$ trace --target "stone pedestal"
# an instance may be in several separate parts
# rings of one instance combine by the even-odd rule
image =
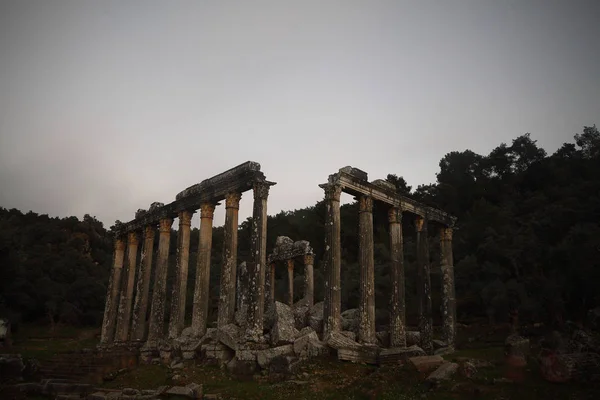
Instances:
[[[193,213],[190,211],[181,211],[179,214],[179,223],[176,268],[175,274],[176,278],[172,291],[171,302],[171,309],[169,327],[169,339],[177,338],[181,333],[184,327],[187,292],[187,284],[189,257],[190,232],[191,220]]]
[[[323,330],[325,339],[332,333],[340,331],[341,325],[341,247],[340,204],[341,186],[326,184],[322,186],[325,192],[326,215],[325,228],[325,253],[324,260],[325,266],[324,270],[325,274],[325,289]]]
[[[235,302],[235,291],[237,260],[238,219],[239,203],[241,197],[241,193],[229,193],[226,197],[226,216],[224,230],[224,239],[223,258],[220,281],[220,289],[218,315],[218,326],[220,327],[234,322]]]
[[[108,286],[102,327],[100,344],[107,344],[113,342],[114,336],[117,313],[119,301],[118,300],[120,290],[121,278],[124,256],[125,244],[124,239],[120,237],[115,239],[114,244],[114,254],[112,271]]]
[[[359,204],[359,252],[360,274],[359,326],[358,339],[360,343],[373,344],[377,343],[375,324],[375,307],[374,284],[374,259],[373,218],[372,214],[373,202],[372,197],[362,196],[358,198]]]
[[[417,245],[417,267],[418,271],[417,275],[418,279],[417,287],[419,306],[419,326],[421,345],[422,349],[428,354],[433,354],[432,331],[432,305],[431,292],[430,267],[427,228],[427,222],[423,217],[417,216],[415,221]]]
[[[397,207],[393,207],[388,211],[390,243],[391,263],[392,291],[391,296],[390,319],[390,347],[406,347],[405,316],[405,280],[403,250],[402,225],[402,211]]]
[[[308,254],[303,257],[304,267],[305,268],[304,275],[304,297],[309,307],[311,307],[314,303],[314,255]]]
[[[443,339],[450,347],[454,348],[455,340],[456,309],[453,260],[452,237],[453,229],[448,227],[442,227],[440,230],[440,245],[441,255],[440,255],[442,279],[442,323]]]
[[[168,264],[170,241],[171,227],[173,222],[173,218],[162,218],[159,222],[159,245],[157,257],[150,316],[148,336],[147,342],[150,347],[154,346],[159,340],[163,338],[164,332],[165,313],[166,305],[166,285],[168,270]]]
[[[132,322],[132,339],[135,341],[145,341],[147,333],[147,316],[148,300],[152,265],[155,230],[155,226],[147,226],[144,231],[144,239],[139,267],[135,301],[134,304]]]
[[[136,271],[137,252],[138,248],[139,240],[137,232],[128,232],[128,248],[126,272],[126,279],[122,287],[117,320],[117,331],[114,340],[122,342],[128,341],[129,337],[129,331],[131,320],[131,314]]]
[[[288,305],[293,306],[294,300],[294,261],[295,260],[291,259],[286,261],[287,267],[288,292],[288,300],[287,298]]]
[[[201,337],[206,333],[210,300],[210,267],[212,240],[212,228],[215,204],[209,203],[203,203],[201,206],[199,244],[196,272],[196,277],[193,306],[192,327],[194,336]]]
[[[248,339],[257,341],[261,340],[263,332],[263,323],[265,299],[265,283],[266,257],[267,212],[267,202],[270,184],[266,182],[255,182],[253,186],[254,201],[253,210],[251,242],[251,250],[254,260],[248,267],[248,272],[250,291],[249,296],[247,334]]]

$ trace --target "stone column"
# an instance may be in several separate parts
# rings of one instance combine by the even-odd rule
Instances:
[[[131,315],[133,296],[135,281],[137,252],[138,248],[139,240],[137,232],[128,232],[128,244],[126,274],[124,284],[122,288],[117,321],[117,331],[115,337],[117,341],[124,342],[128,340],[129,336],[129,330],[131,322]]]
[[[134,302],[132,325],[132,340],[141,341],[145,340],[147,331],[147,319],[148,299],[152,265],[155,230],[155,226],[150,225],[145,227],[144,235],[144,239],[139,267],[135,301]]]
[[[108,284],[106,300],[102,327],[101,332],[101,344],[107,344],[112,342],[114,338],[115,327],[118,305],[118,298],[120,290],[122,270],[124,257],[125,243],[122,237],[117,237],[114,242],[114,255],[112,272]]]
[[[159,222],[159,245],[158,249],[152,300],[147,344],[148,342],[151,347],[156,345],[158,340],[162,339],[164,334],[164,330],[166,291],[166,285],[168,269],[168,264],[170,241],[171,227],[173,222],[173,218],[162,218]]]
[[[374,254],[373,223],[372,208],[373,210],[373,199],[369,196],[363,196],[358,197],[359,205],[359,246],[360,280],[359,327],[358,338],[359,342],[367,344],[375,344],[377,341],[376,337],[375,318],[374,273]]]
[[[314,303],[314,273],[313,269],[314,261],[314,254],[306,254],[303,258],[304,266],[305,270],[304,277],[304,298],[309,306],[312,306]]]
[[[427,354],[432,354],[433,350],[432,335],[432,310],[431,287],[430,276],[429,255],[427,231],[427,222],[422,216],[417,216],[415,222],[417,237],[417,255],[418,283],[419,319],[419,326],[421,346]]]
[[[192,324],[192,329],[195,336],[202,337],[206,333],[210,300],[210,268],[212,240],[212,228],[215,204],[211,203],[204,203],[200,205],[201,213],[198,257],[197,261],[195,289],[194,294]]]
[[[327,338],[331,333],[340,331],[341,327],[341,237],[340,214],[340,204],[341,186],[327,184],[322,186],[325,192],[326,212],[325,231],[325,254],[324,258],[325,268],[325,289],[323,329],[324,329],[323,337]]]
[[[443,338],[450,348],[454,348],[455,340],[456,308],[455,294],[454,275],[452,240],[453,229],[449,227],[442,227],[440,230],[440,242],[441,254],[440,259],[441,263],[442,283],[442,322]]]
[[[388,211],[389,225],[391,264],[392,290],[391,296],[390,319],[390,347],[406,347],[405,316],[405,281],[403,248],[402,227],[402,213],[400,207],[393,207]]]
[[[274,292],[275,288],[275,262],[270,262],[268,268],[267,266],[265,281],[265,307],[268,309],[274,304],[275,300],[275,296]]]
[[[175,276],[176,274],[176,280],[172,290],[170,319],[169,326],[169,338],[173,339],[179,336],[184,328],[185,318],[185,313],[187,294],[187,288],[189,256],[190,232],[191,219],[193,214],[191,211],[181,211],[178,216],[179,218],[178,243]]]
[[[236,279],[237,257],[238,220],[239,202],[241,198],[241,193],[229,193],[226,197],[226,216],[224,230],[224,239],[223,258],[220,281],[220,290],[218,312],[218,326],[220,327],[234,322],[235,302],[235,287]]]
[[[288,303],[291,307],[293,305],[294,295],[294,259],[290,259],[286,262],[287,266],[288,286]]]
[[[266,249],[267,219],[267,202],[270,184],[264,182],[255,182],[253,186],[253,193],[254,197],[251,240],[251,253],[253,256],[253,262],[248,267],[249,289],[249,296],[247,334],[248,339],[258,341],[262,340],[263,334],[263,326],[265,298],[265,274],[267,258]]]

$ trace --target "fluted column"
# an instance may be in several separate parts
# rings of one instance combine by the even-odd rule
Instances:
[[[176,277],[175,283],[172,290],[170,319],[169,324],[169,338],[175,338],[179,336],[184,328],[187,291],[187,284],[189,257],[190,231],[191,220],[193,212],[189,211],[181,211],[178,216],[179,220],[178,240],[176,264],[176,269],[175,273]]]
[[[427,231],[427,222],[422,216],[417,216],[415,221],[417,238],[417,258],[418,280],[419,321],[419,326],[421,346],[426,353],[430,354],[433,352],[432,333],[432,308],[431,289],[430,274],[429,255]]]
[[[218,327],[234,322],[235,302],[235,291],[237,260],[238,219],[239,203],[241,197],[241,193],[229,193],[226,197],[226,216],[224,230],[224,239],[223,258],[220,281],[220,289],[218,313]]]
[[[453,230],[449,227],[442,227],[440,230],[440,245],[441,255],[440,255],[442,279],[442,322],[443,338],[450,348],[454,348],[455,340],[456,308],[455,293],[454,274],[453,257],[452,240]]]
[[[164,218],[159,221],[159,243],[156,266],[150,317],[148,337],[148,343],[153,345],[159,340],[163,338],[164,332],[165,311],[166,307],[166,285],[168,269],[168,264],[170,241],[171,227],[173,222],[173,218]]]
[[[275,296],[274,292],[275,288],[275,262],[270,262],[267,267],[265,281],[265,307],[268,309],[274,304],[275,300]]]
[[[247,334],[248,339],[255,340],[261,340],[263,332],[263,323],[265,300],[265,274],[267,258],[266,249],[267,219],[267,202],[270,184],[266,182],[255,182],[253,186],[253,197],[254,195],[252,226],[251,243],[251,253],[253,257],[253,262],[248,267],[249,295]]]
[[[287,266],[288,294],[288,303],[291,307],[293,305],[294,295],[294,259],[290,259],[286,262]]]
[[[120,290],[122,270],[123,266],[125,243],[122,237],[117,237],[114,242],[114,254],[112,272],[108,284],[106,300],[102,327],[100,343],[105,344],[112,342],[114,338],[115,327],[118,307],[119,302],[118,298]]]
[[[375,319],[374,273],[374,259],[373,218],[372,214],[373,204],[373,199],[369,196],[363,196],[358,197],[359,205],[359,251],[360,273],[360,291],[359,314],[359,329],[358,336],[359,342],[367,344],[373,344],[377,342],[376,336]]]
[[[201,212],[200,221],[199,247],[196,271],[196,277],[193,306],[192,329],[195,336],[200,337],[206,333],[207,328],[209,304],[210,304],[210,268],[212,240],[212,229],[215,204],[211,203],[203,203],[200,207]]]
[[[304,267],[304,298],[310,307],[314,304],[314,273],[313,269],[314,261],[314,254],[308,254],[303,257]]]
[[[137,285],[133,311],[132,324],[132,340],[141,341],[145,340],[147,331],[147,319],[148,299],[152,266],[153,252],[155,232],[155,226],[149,225],[144,229],[144,240],[139,265]]]
[[[393,207],[388,211],[391,261],[391,270],[392,284],[390,322],[390,347],[406,347],[405,316],[405,280],[402,231],[402,214],[401,209],[397,207]]]
[[[134,287],[135,283],[137,251],[138,250],[139,238],[137,232],[128,232],[128,249],[125,281],[122,288],[117,321],[117,325],[116,340],[123,342],[127,341],[129,337],[129,330],[131,322],[131,313]]]
[[[325,339],[332,333],[340,331],[341,327],[341,239],[340,212],[340,206],[341,186],[326,184],[322,186],[325,192],[326,213],[325,230],[325,255],[324,259],[325,267],[325,289],[323,329]]]

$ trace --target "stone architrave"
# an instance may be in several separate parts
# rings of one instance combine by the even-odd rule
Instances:
[[[323,186],[325,193],[326,212],[325,231],[325,254],[324,258],[325,268],[325,293],[323,317],[323,326],[324,338],[328,338],[331,333],[340,331],[341,325],[341,236],[340,213],[340,199],[342,188],[338,185],[327,184]]]
[[[388,212],[390,241],[391,263],[392,288],[390,314],[390,347],[406,347],[405,314],[405,280],[402,229],[402,210],[398,207],[391,207]]]
[[[195,337],[202,337],[206,333],[207,327],[210,298],[210,265],[212,241],[212,229],[214,213],[216,204],[210,203],[203,203],[200,207],[201,212],[200,217],[200,223],[199,246],[196,273],[196,277],[193,306],[192,325],[192,330]]]
[[[112,271],[108,286],[101,334],[101,344],[106,344],[110,343],[114,340],[114,336],[118,305],[118,298],[120,290],[121,278],[123,266],[125,246],[125,243],[122,237],[117,237],[114,241],[114,254]]]
[[[131,322],[131,314],[136,271],[137,252],[139,243],[138,232],[128,232],[128,243],[126,273],[124,285],[121,289],[121,295],[117,320],[117,331],[115,337],[116,341],[124,342],[129,339],[129,330]]]
[[[144,240],[139,265],[137,285],[133,311],[132,324],[132,339],[136,341],[141,341],[145,340],[147,332],[147,315],[149,291],[152,266],[153,252],[155,233],[155,226],[149,225],[144,228]]]
[[[262,339],[265,302],[265,275],[267,264],[266,244],[267,224],[267,203],[270,185],[268,182],[255,182],[253,185],[253,193],[254,197],[253,210],[251,242],[251,253],[255,261],[248,268],[249,292],[248,319],[246,336],[251,340],[258,341]]]
[[[166,303],[166,285],[168,270],[168,263],[170,242],[171,228],[174,219],[166,217],[159,220],[159,243],[156,266],[150,317],[148,336],[147,342],[153,345],[159,340],[163,338],[164,330]]]
[[[374,344],[377,342],[375,324],[375,305],[374,282],[374,259],[373,218],[372,214],[373,204],[373,199],[368,196],[361,196],[358,198],[359,204],[359,250],[360,272],[360,290],[359,313],[359,325],[358,338],[359,342],[367,344]]]
[[[239,203],[241,199],[241,193],[229,193],[226,197],[226,214],[224,234],[223,260],[222,264],[220,282],[220,289],[217,324],[220,327],[234,322],[235,302],[235,286],[236,280],[237,258],[238,226],[238,221]]]
[[[170,319],[169,326],[169,338],[173,339],[179,336],[184,328],[187,291],[187,282],[189,262],[190,229],[193,212],[189,211],[181,211],[179,214],[179,222],[177,254],[175,274],[176,280],[172,290]]]
[[[314,303],[314,254],[308,254],[303,256],[303,261],[305,270],[304,277],[304,297],[309,307],[311,307]]]
[[[292,306],[294,302],[294,260],[290,259],[286,261],[287,266],[288,294],[288,305]]]
[[[417,255],[418,283],[419,319],[419,326],[421,346],[427,354],[432,354],[433,350],[432,335],[432,304],[431,291],[430,268],[427,228],[427,221],[422,216],[417,216],[415,221],[417,241]]]
[[[442,323],[443,339],[449,347],[454,348],[455,338],[456,310],[453,257],[452,240],[453,229],[449,227],[442,227],[440,230],[440,246],[441,254],[440,259],[441,263],[442,283]]]

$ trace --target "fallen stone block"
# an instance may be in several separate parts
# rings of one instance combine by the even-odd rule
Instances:
[[[284,356],[292,355],[294,352],[294,348],[292,344],[277,347],[264,350],[259,350],[257,353],[257,362],[261,368],[267,368],[273,359],[277,357]]]
[[[348,309],[341,313],[342,325],[342,331],[349,331],[353,332],[358,333],[359,325],[360,325],[359,310],[357,309]]]
[[[426,354],[423,349],[422,349],[416,345],[405,348],[397,348],[381,349],[379,356],[379,365],[392,364],[397,364],[405,362],[412,357],[425,356]]]
[[[327,341],[327,345],[337,350],[342,349],[360,349],[361,345],[339,332],[334,332],[330,334],[330,335]]]
[[[314,329],[309,326],[305,326],[305,327],[301,329],[298,333],[296,337],[297,338],[310,334],[312,332],[316,332]]]
[[[311,307],[306,299],[302,299],[294,304],[293,308],[293,312],[295,324],[295,328],[299,330],[303,329],[307,324],[308,314]]]
[[[314,343],[320,342],[317,335],[315,331],[310,328],[310,332],[309,333],[299,337],[294,341],[293,348],[294,352],[297,356],[301,358],[305,358],[309,357],[309,344],[311,341]]]
[[[344,331],[346,330],[339,332],[343,335],[347,337],[353,341],[356,341],[357,337],[357,335],[355,332],[349,331]]]
[[[324,303],[320,302],[314,304],[310,309],[308,316],[308,324],[313,330],[319,334],[323,333],[323,311]]]
[[[274,323],[270,333],[271,344],[274,346],[280,346],[286,344],[293,343],[298,331],[295,327],[295,322],[292,310],[289,306],[280,302],[275,302],[273,307],[274,319]]]
[[[445,361],[441,356],[437,355],[431,356],[425,356],[413,357],[409,358],[409,363],[413,366],[420,372],[427,372],[435,369],[445,362]]]
[[[186,385],[186,389],[187,388],[192,390],[194,394],[196,399],[202,399],[203,397],[203,385],[194,383],[189,383],[191,384]]]
[[[438,368],[427,377],[427,381],[434,382],[438,382],[448,380],[455,374],[459,367],[457,363],[446,362],[438,367]]]
[[[87,400],[107,400],[108,398],[108,394],[105,392],[98,391],[88,395],[86,399]]]
[[[378,364],[378,358],[379,348],[372,346],[363,346],[358,349],[338,349],[338,360],[357,362],[369,364]]]
[[[434,349],[438,349],[448,347],[448,344],[444,341],[436,339],[432,340],[432,341],[434,348]]]
[[[298,358],[290,356],[280,356],[272,359],[269,368],[269,374],[277,374],[288,375],[296,373],[300,362]]]
[[[241,334],[241,330],[237,325],[233,324],[228,324],[218,329],[218,340],[222,343],[227,346],[234,351],[237,350],[240,340]]]
[[[196,399],[196,396],[194,390],[190,388],[182,386],[173,386],[162,394],[161,393],[161,397],[166,398],[173,396],[174,397],[180,397],[190,399]]]
[[[407,345],[411,346],[412,345],[418,345],[420,342],[420,332],[418,331],[406,331],[406,341]]]
[[[389,347],[390,342],[389,337],[389,332],[387,331],[381,331],[376,333],[376,337],[380,345],[381,346],[386,348]]]

